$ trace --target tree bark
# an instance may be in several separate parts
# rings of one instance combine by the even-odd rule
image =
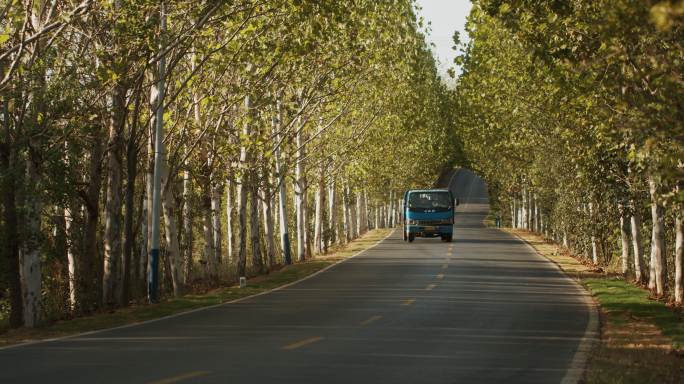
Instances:
[[[192,268],[194,264],[193,257],[193,246],[194,240],[192,214],[192,183],[190,173],[187,168],[184,172],[183,186],[184,208],[184,227],[185,247],[184,251],[185,261],[185,272],[184,281],[186,285],[190,285],[193,281]],[[190,163],[186,162],[186,168]]]
[[[592,224],[591,227],[592,235],[591,233],[592,255],[592,259],[594,264],[598,264],[598,249],[596,238],[594,234],[594,228],[593,230],[595,219],[595,209],[594,205],[591,201],[589,204],[590,218]]]
[[[133,231],[133,217],[135,214],[134,202],[135,192],[135,181],[137,174],[137,152],[136,143],[137,133],[136,131],[140,99],[139,95],[135,101],[133,117],[126,150],[127,172],[127,177],[125,193],[124,237],[123,247],[122,278],[121,300],[122,306],[127,306],[131,298],[130,282],[131,270],[131,257],[133,245],[135,238]],[[138,92],[137,88],[134,92]]]
[[[232,262],[235,256],[234,249],[235,238],[234,233],[234,209],[234,183],[231,179],[227,181],[226,202],[226,209],[227,241],[227,251],[228,263]]]
[[[125,104],[126,88],[121,84],[117,84],[112,94],[112,106],[108,147],[109,151],[109,161],[107,195],[105,206],[106,215],[105,222],[105,244],[103,286],[103,307],[110,308],[117,306],[119,297],[122,250],[121,236],[122,212],[122,197],[123,165],[122,153],[123,141],[123,127],[125,123]]]
[[[260,242],[260,225],[259,212],[258,208],[260,203],[259,198],[259,189],[257,175],[253,172],[250,176],[250,210],[250,216],[249,218],[251,247],[252,255],[252,274],[259,275],[265,273]]]
[[[297,225],[298,261],[304,261],[306,257],[306,245],[305,224],[306,204],[304,186],[304,168],[303,159],[305,155],[304,150],[303,135],[300,129],[296,136],[298,152],[297,150],[296,169],[296,188],[295,192],[296,198],[296,205]]]
[[[180,258],[180,251],[175,220],[175,213],[172,186],[172,179],[169,173],[169,169],[166,146],[164,144],[164,149],[161,155],[161,182],[162,191],[161,198],[162,208],[165,226],[165,231],[166,245],[165,249],[170,267],[170,271],[172,280],[174,296],[185,296],[185,287],[183,279],[183,270]]]
[[[620,216],[621,243],[622,247],[622,273],[625,274],[628,272],[629,266],[629,237],[628,233],[629,227],[629,220],[626,216],[624,207],[621,203],[618,207],[619,208]]]
[[[237,182],[238,206],[238,233],[237,256],[237,277],[246,277],[247,216],[247,198],[249,187],[249,167],[250,155],[246,147],[242,144],[239,166],[239,172]],[[253,95],[249,94],[245,98],[245,108],[248,114],[252,111]],[[250,118],[243,126],[243,135],[250,136],[252,130]]]
[[[220,192],[222,187],[220,182],[216,181],[213,181],[212,190],[212,198],[211,205],[212,209],[213,231],[215,257],[218,263],[222,263],[222,245],[221,226],[220,215],[221,207]]]
[[[314,252],[321,255],[324,244],[323,236],[323,215],[325,200],[325,181],[323,176],[320,179],[318,188],[316,192],[315,230],[314,245]]]
[[[666,253],[665,239],[663,207],[657,203],[657,188],[655,180],[651,177],[649,181],[653,227],[652,235],[651,260],[649,286],[650,289],[656,289],[657,294],[663,294],[666,281],[665,251]]]
[[[266,258],[270,271],[276,267],[274,236],[274,223],[271,203],[272,197],[271,190],[268,183],[268,174],[264,172],[264,182],[262,188],[262,205],[264,217],[264,230],[266,242]]]
[[[356,223],[357,231],[359,236],[363,234],[365,231],[365,221],[363,215],[363,195],[361,192],[357,192],[356,194],[357,216],[357,225]]]
[[[644,253],[642,244],[641,223],[640,216],[635,201],[631,199],[630,203],[630,207],[632,211],[631,224],[635,266],[635,278],[637,282],[642,283],[645,281],[644,263]]]

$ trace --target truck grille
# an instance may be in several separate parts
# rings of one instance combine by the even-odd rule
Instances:
[[[443,221],[442,219],[438,219],[436,220],[416,220],[416,225],[438,225],[443,223]]]

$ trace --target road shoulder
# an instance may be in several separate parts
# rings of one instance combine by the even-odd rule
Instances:
[[[583,382],[590,383],[617,382],[644,382],[677,383],[684,382],[684,359],[680,349],[684,338],[681,319],[664,304],[651,297],[650,292],[634,285],[623,279],[621,275],[607,272],[592,264],[590,260],[577,257],[555,243],[536,234],[525,230],[508,228],[504,230],[524,240],[540,254],[552,262],[567,275],[582,285],[587,292],[600,321],[600,342],[585,353],[587,334],[577,354],[584,353],[586,357],[581,369],[570,369],[565,379],[570,379],[571,371],[577,371]],[[579,361],[573,361],[573,366],[580,367]],[[571,381],[562,382],[577,382],[575,373]]]
[[[171,297],[159,303],[139,305],[119,309],[105,313],[100,313],[57,322],[49,326],[33,328],[19,328],[0,335],[0,349],[31,343],[51,340],[108,329],[139,324],[143,322],[154,321],[172,316],[181,315],[213,306],[232,302],[272,291],[305,279],[338,263],[353,257],[378,244],[392,234],[392,228],[370,231],[351,242],[336,252],[328,255],[318,256],[303,262],[296,262],[291,265],[283,267],[268,274],[249,279],[246,287],[241,288],[235,285],[220,287],[216,289],[182,297]]]

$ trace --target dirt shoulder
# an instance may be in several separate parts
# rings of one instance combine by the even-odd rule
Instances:
[[[290,265],[276,269],[268,274],[248,279],[247,286],[243,288],[235,285],[223,286],[196,294],[191,294],[181,297],[169,297],[156,304],[145,303],[104,313],[97,313],[68,320],[59,321],[49,326],[33,328],[21,328],[8,331],[0,335],[0,348],[22,343],[35,342],[71,335],[138,323],[232,301],[265,292],[295,282],[358,253],[374,245],[389,235],[392,229],[379,229],[370,231],[331,254],[320,256],[301,262],[294,262]]]
[[[682,350],[684,343],[684,327],[681,316],[681,308],[671,308],[665,303],[657,300],[649,291],[626,280],[619,274],[607,272],[595,265],[588,259],[576,257],[559,245],[532,232],[521,229],[513,229],[507,228],[506,231],[523,239],[541,254],[558,265],[566,274],[580,283],[591,293],[599,309],[601,328],[601,342],[592,350],[584,383],[684,383],[684,357]]]

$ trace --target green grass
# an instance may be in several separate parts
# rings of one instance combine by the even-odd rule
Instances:
[[[155,304],[145,304],[129,308],[124,308],[108,313],[103,313],[61,321],[46,327],[16,329],[0,335],[0,346],[45,339],[115,327],[141,322],[231,301],[263,292],[297,281],[341,260],[345,259],[375,244],[387,235],[391,229],[372,230],[344,247],[329,255],[316,257],[301,263],[296,263],[265,275],[259,276],[248,280],[246,287],[242,288],[238,286],[222,287],[203,294],[187,295],[183,297],[172,297]]]
[[[587,286],[591,293],[599,299],[602,308],[609,312],[609,320],[615,324],[628,323],[631,318],[642,318],[653,322],[661,331],[663,335],[672,339],[672,348],[684,348],[684,329],[682,321],[665,303],[652,299],[649,292],[633,285],[627,281],[619,279],[588,279],[581,282]]]

